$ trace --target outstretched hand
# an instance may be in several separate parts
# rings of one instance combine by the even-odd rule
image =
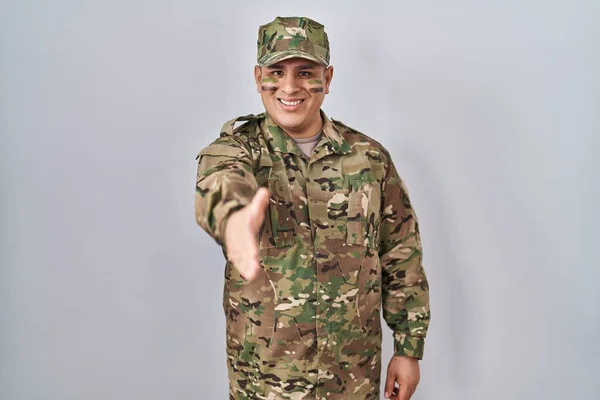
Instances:
[[[231,214],[226,224],[225,231],[225,243],[227,251],[227,258],[240,273],[243,278],[250,281],[257,277],[260,267],[258,241],[258,234],[265,218],[265,213],[268,205],[270,193],[267,188],[261,187],[255,194],[252,200],[249,204],[237,211]]]
[[[385,399],[400,400],[409,400],[414,393],[420,380],[420,371],[418,361],[416,358],[405,356],[393,356],[388,366],[384,395]],[[399,388],[394,385],[397,383],[399,384]]]

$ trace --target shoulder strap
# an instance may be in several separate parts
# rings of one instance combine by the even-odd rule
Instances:
[[[226,122],[221,129],[221,134],[224,134],[231,135],[234,133],[235,125],[238,121],[239,122],[249,121],[257,118],[258,117],[253,114],[249,114],[247,115],[238,117]]]

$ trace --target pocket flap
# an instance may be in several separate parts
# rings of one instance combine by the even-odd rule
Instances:
[[[262,155],[259,160],[259,165],[262,167],[271,167],[273,166],[273,162],[270,157],[269,155]]]

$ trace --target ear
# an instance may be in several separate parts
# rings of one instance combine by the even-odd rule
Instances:
[[[254,74],[257,90],[258,93],[261,93],[261,87],[262,71],[260,66],[256,65],[255,64],[254,70]]]
[[[328,94],[329,92],[329,88],[333,77],[334,69],[331,65],[327,67],[324,72],[325,84],[325,94]]]

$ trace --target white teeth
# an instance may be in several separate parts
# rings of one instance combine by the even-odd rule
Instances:
[[[281,103],[282,103],[287,106],[295,106],[300,104],[303,100],[290,101],[282,100],[284,99],[279,99]]]

